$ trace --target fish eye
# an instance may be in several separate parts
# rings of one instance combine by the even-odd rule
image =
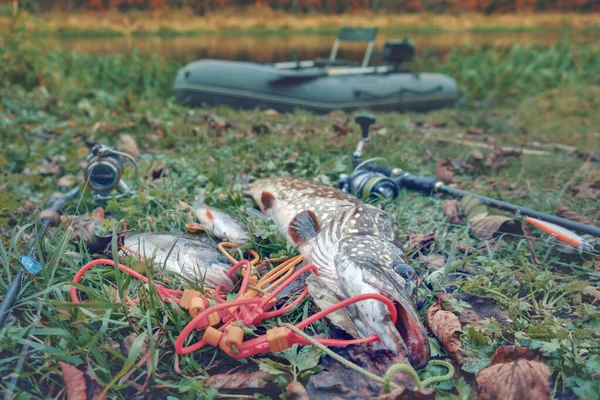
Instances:
[[[413,267],[405,263],[398,262],[393,265],[392,264],[392,269],[401,276],[408,282],[409,281],[415,276],[416,272]]]

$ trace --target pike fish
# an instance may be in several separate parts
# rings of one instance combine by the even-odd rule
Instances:
[[[272,218],[290,242],[296,246],[307,262],[313,263],[318,269],[318,277],[340,300],[365,293],[377,293],[392,299],[396,305],[398,318],[396,324],[392,323],[387,306],[375,300],[363,301],[348,309],[348,314],[358,333],[362,336],[377,334],[383,346],[397,353],[404,349],[415,367],[427,365],[430,353],[426,331],[419,318],[411,296],[415,286],[415,270],[404,260],[402,251],[394,243],[394,235],[390,216],[378,208],[364,203],[343,191],[295,177],[277,177],[255,181],[249,185],[249,192],[264,213]]]
[[[176,233],[147,233],[127,236],[124,241],[125,251],[139,258],[151,260],[157,265],[162,266],[165,270],[178,273],[190,281],[203,282],[204,287],[215,289],[217,285],[222,285],[225,292],[231,291],[235,283],[225,274],[231,267],[230,262],[218,249],[214,242],[204,235],[191,235]]]

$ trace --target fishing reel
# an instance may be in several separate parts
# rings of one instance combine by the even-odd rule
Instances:
[[[361,128],[362,136],[353,155],[353,171],[350,175],[346,174],[340,174],[339,185],[342,190],[359,198],[372,198],[370,199],[384,198],[388,200],[395,200],[399,194],[399,190],[397,184],[390,178],[382,173],[376,171],[377,168],[387,168],[385,167],[379,167],[369,164],[373,161],[380,159],[378,158],[362,161],[362,155],[363,147],[369,140],[369,128],[375,121],[375,117],[370,114],[361,114],[356,117],[355,121]]]
[[[92,149],[90,154],[86,157],[87,165],[84,170],[84,177],[87,185],[92,192],[92,196],[97,200],[108,200],[114,197],[110,194],[113,190],[118,189],[119,193],[113,196],[119,198],[127,196],[134,192],[138,178],[138,168],[135,159],[130,155],[126,153],[118,151],[111,147],[103,145],[95,145]],[[123,175],[125,170],[125,164],[129,162],[134,166],[134,182],[132,186],[128,185],[123,179]]]

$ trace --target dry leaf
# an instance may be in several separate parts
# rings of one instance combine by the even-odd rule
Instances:
[[[133,136],[126,134],[121,134],[118,139],[117,148],[119,151],[127,153],[135,158],[139,154],[139,150],[135,139]]]
[[[600,301],[600,291],[596,288],[592,286],[588,286],[581,290],[582,294],[586,296],[590,296],[594,299],[591,302],[591,304],[595,304],[596,302]]]
[[[497,348],[491,360],[490,366],[491,365],[516,361],[520,359],[526,359],[532,361],[539,361],[539,357],[530,349],[515,345],[509,345],[505,346],[501,346]]]
[[[436,293],[435,297],[446,305],[447,310],[459,314],[459,320],[462,325],[467,325],[476,326],[488,319],[494,319],[508,328],[508,321],[509,317],[507,311],[501,308],[495,299],[491,297],[481,296],[470,294],[459,293],[450,295],[445,293]],[[452,298],[468,304],[459,310],[454,309],[449,301]]]
[[[58,363],[62,371],[65,384],[66,394],[68,400],[87,400],[87,385],[84,373],[74,366],[60,360]]]
[[[485,160],[485,156],[479,151],[477,150],[473,150],[471,153],[471,158],[475,161],[479,162],[483,162]]]
[[[264,111],[263,114],[267,116],[271,116],[276,117],[282,115],[279,112],[273,109],[268,109]]]
[[[344,119],[335,118],[333,122],[333,129],[336,136],[337,137],[347,136],[350,131],[351,133],[352,129],[352,128],[349,124],[349,120],[348,118]]]
[[[467,133],[474,135],[481,135],[485,133],[485,131],[483,129],[479,128],[471,128],[467,130]]]
[[[556,207],[556,212],[558,216],[566,219],[584,224],[594,226],[592,222],[589,218],[582,216],[571,210],[565,207],[558,205]]]
[[[485,161],[485,166],[489,167],[495,170],[508,165],[506,158],[511,156],[514,157],[519,157],[522,153],[518,151],[508,151],[502,150],[499,146],[493,152],[489,154]]]
[[[412,391],[403,387],[396,389],[392,390],[390,393],[382,394],[375,399],[378,400],[436,400],[436,394],[435,389],[431,388],[425,388],[419,391]]]
[[[286,388],[286,399],[291,400],[311,400],[306,389],[302,384],[296,380],[293,380]]]
[[[427,310],[426,319],[427,323],[431,330],[441,343],[448,353],[451,356],[460,362],[461,358],[459,353],[461,349],[460,336],[462,333],[461,325],[458,317],[451,312],[444,310],[442,301],[439,300]]]
[[[446,184],[454,183],[454,174],[452,164],[449,159],[441,159],[438,163],[436,169],[436,177]]]
[[[435,241],[436,230],[434,229],[426,234],[414,233],[408,233],[409,245],[407,250],[407,254],[413,251],[425,252],[431,248]]]
[[[492,365],[482,370],[477,374],[476,379],[478,387],[478,398],[481,400],[503,399],[504,400],[538,400],[551,399],[550,393],[549,380],[551,373],[550,368],[544,363],[521,358],[517,361],[497,364]]]
[[[474,236],[481,240],[491,239],[493,237],[505,233],[523,236],[524,234],[522,224],[513,218],[495,215],[481,218],[469,221],[469,225]]]
[[[74,177],[72,176],[67,176],[69,175],[61,177],[58,181],[56,185],[60,188],[69,188],[75,185],[76,182]]]
[[[256,371],[251,373],[218,374],[210,377],[205,381],[204,386],[219,389],[251,389],[262,388],[268,384],[268,379],[270,376],[266,371]]]
[[[459,203],[465,217],[470,221],[482,218],[488,215],[488,211],[486,206],[477,198],[473,196],[466,196],[461,199]]]
[[[462,213],[460,209],[460,203],[456,200],[449,200],[444,203],[442,207],[442,211],[447,218],[450,224],[459,224],[462,218]]]
[[[430,254],[432,255],[422,256],[418,259],[424,262],[425,262],[426,268],[430,271],[434,271],[439,269],[443,267],[446,263],[446,259],[443,255],[435,254]]]

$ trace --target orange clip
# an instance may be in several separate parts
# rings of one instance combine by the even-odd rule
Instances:
[[[192,318],[196,317],[197,315],[205,310],[205,303],[203,298],[199,297],[195,297],[191,299],[191,300],[189,308],[189,313]]]
[[[202,340],[214,347],[218,346],[221,339],[223,335],[223,332],[219,331],[211,326],[206,329],[204,334],[202,338]]]
[[[223,340],[219,344],[220,348],[229,354],[234,353],[233,346],[238,352],[241,347],[244,335],[244,331],[239,327],[230,325],[225,328],[225,336]]]
[[[180,306],[186,309],[190,309],[190,307],[192,299],[196,298],[200,298],[201,294],[200,292],[193,290],[189,289],[185,289],[187,290],[184,290],[180,301]]]
[[[268,342],[271,352],[275,353],[283,351],[291,347],[288,342],[287,337],[288,328],[283,327],[275,327],[277,328],[272,328],[266,331],[267,342]]]

